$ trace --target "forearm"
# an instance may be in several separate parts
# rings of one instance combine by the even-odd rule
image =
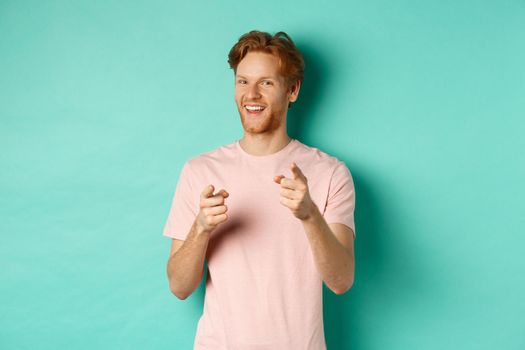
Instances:
[[[177,252],[170,256],[167,265],[167,271],[170,288],[173,293],[181,299],[186,299],[198,286],[203,276],[204,262],[210,234],[206,232],[200,232],[195,222],[191,228],[189,233],[184,243]]]
[[[315,204],[311,214],[307,219],[302,221],[304,229],[309,241],[317,268],[323,280],[332,291],[337,294],[341,294],[350,288],[353,283],[354,277],[354,259],[353,252],[349,252],[338,240],[330,228]]]

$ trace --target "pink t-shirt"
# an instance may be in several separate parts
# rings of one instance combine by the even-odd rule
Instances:
[[[354,221],[355,194],[353,180],[350,172],[343,162],[319,150],[293,139],[283,149],[270,155],[256,156],[246,153],[237,141],[192,158],[184,164],[176,188],[171,208],[163,232],[166,236],[184,241],[199,210],[200,194],[207,185],[214,184],[215,192],[224,188],[230,195],[224,200],[228,208],[228,220],[219,225],[211,234],[206,255],[208,269],[203,313],[197,325],[194,349],[221,350],[326,350],[323,324],[322,279],[315,265],[314,257],[302,224],[287,207],[280,203],[280,185],[273,181],[274,175],[292,176],[289,166],[293,160],[307,177],[310,195],[328,223],[343,223],[355,232]]]

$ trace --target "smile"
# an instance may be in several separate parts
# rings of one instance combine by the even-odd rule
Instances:
[[[248,114],[248,115],[256,117],[260,116],[265,109],[267,107],[262,105],[248,104],[250,105],[244,105],[244,107],[246,110]]]
[[[265,106],[259,105],[245,105],[245,107],[248,111],[253,112],[259,112],[265,109]]]

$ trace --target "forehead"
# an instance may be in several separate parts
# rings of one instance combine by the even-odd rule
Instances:
[[[280,76],[280,70],[279,59],[275,56],[271,54],[267,53],[259,52],[249,52],[239,63],[237,67],[237,76],[250,77],[262,77],[260,76],[279,78]]]

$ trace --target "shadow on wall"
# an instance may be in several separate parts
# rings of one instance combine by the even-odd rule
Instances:
[[[377,279],[378,273],[387,262],[382,258],[380,233],[377,224],[377,220],[381,220],[381,207],[373,192],[373,185],[366,182],[365,178],[360,175],[358,169],[351,169],[356,191],[356,208],[355,213],[356,239],[354,243],[356,269],[354,285],[348,292],[340,296],[335,294],[323,284],[323,296],[325,331],[326,340],[328,349],[351,349],[355,350],[372,348],[362,334],[370,334],[370,327],[374,326],[366,316],[373,312],[367,312],[367,307],[373,303],[373,297],[380,294],[370,289],[379,288],[385,284]],[[383,298],[389,298],[386,293]]]
[[[373,247],[377,244],[378,232],[374,225],[373,214],[376,209],[369,185],[360,179],[359,170],[350,166],[351,162],[347,162],[346,158],[351,158],[351,154],[337,154],[325,149],[321,144],[312,145],[344,161],[348,165],[353,176],[356,189],[356,206],[355,217],[357,237],[355,243],[356,267],[356,280],[351,290],[341,296],[335,295],[323,282],[323,307],[325,335],[328,349],[364,349],[368,348],[366,340],[360,335],[366,333],[361,330],[361,314],[367,312],[361,302],[366,296],[366,283],[375,268],[380,268],[377,264],[379,260],[374,256]],[[329,122],[329,115],[324,115],[322,111],[322,105],[329,102],[326,94],[335,79],[330,62],[341,62],[341,60],[329,59],[326,55],[326,50],[317,50],[307,42],[296,42],[303,54],[305,61],[305,77],[297,102],[293,104],[288,114],[287,128],[291,137],[302,140],[304,135],[311,135],[315,140],[315,132],[311,126],[321,123]]]
[[[356,262],[355,281],[351,290],[340,296],[335,294],[323,284],[324,329],[328,349],[343,349],[362,350],[371,348],[373,341],[362,335],[373,333],[374,327],[386,321],[379,319],[371,319],[370,315],[378,315],[377,306],[391,304],[392,295],[404,295],[402,300],[396,300],[397,305],[404,305],[412,295],[410,286],[418,286],[418,272],[403,265],[399,272],[393,277],[391,272],[399,268],[401,258],[409,256],[409,252],[398,249],[407,246],[398,241],[394,245],[388,244],[388,238],[399,239],[400,227],[393,227],[386,222],[390,217],[410,217],[399,212],[398,208],[388,208],[377,191],[375,185],[367,180],[372,176],[367,176],[368,170],[356,167],[352,160],[352,154],[343,147],[338,150],[331,150],[314,141],[312,145],[332,155],[345,162],[352,174],[356,191],[356,202],[355,219],[356,227],[355,256]],[[330,103],[329,92],[337,84],[336,80],[352,78],[336,76],[334,62],[344,62],[348,65],[348,59],[333,57],[324,49],[315,48],[308,42],[297,42],[305,58],[305,78],[299,98],[288,112],[288,131],[291,137],[301,140],[303,136],[311,140],[316,140],[316,133],[312,126],[330,122],[330,116],[323,113],[323,105]],[[349,90],[347,102],[351,103],[352,94]]]
[[[325,57],[318,55],[308,42],[297,42],[297,46],[300,47],[305,63],[305,72],[304,81],[300,89],[299,96],[296,102],[292,104],[288,112],[287,121],[287,131],[290,137],[300,140],[304,132],[308,125],[315,125],[317,122],[316,118],[322,118],[319,108],[322,104],[320,102],[324,100],[323,93],[327,90],[322,88],[328,86],[328,81],[331,75],[330,66]]]

